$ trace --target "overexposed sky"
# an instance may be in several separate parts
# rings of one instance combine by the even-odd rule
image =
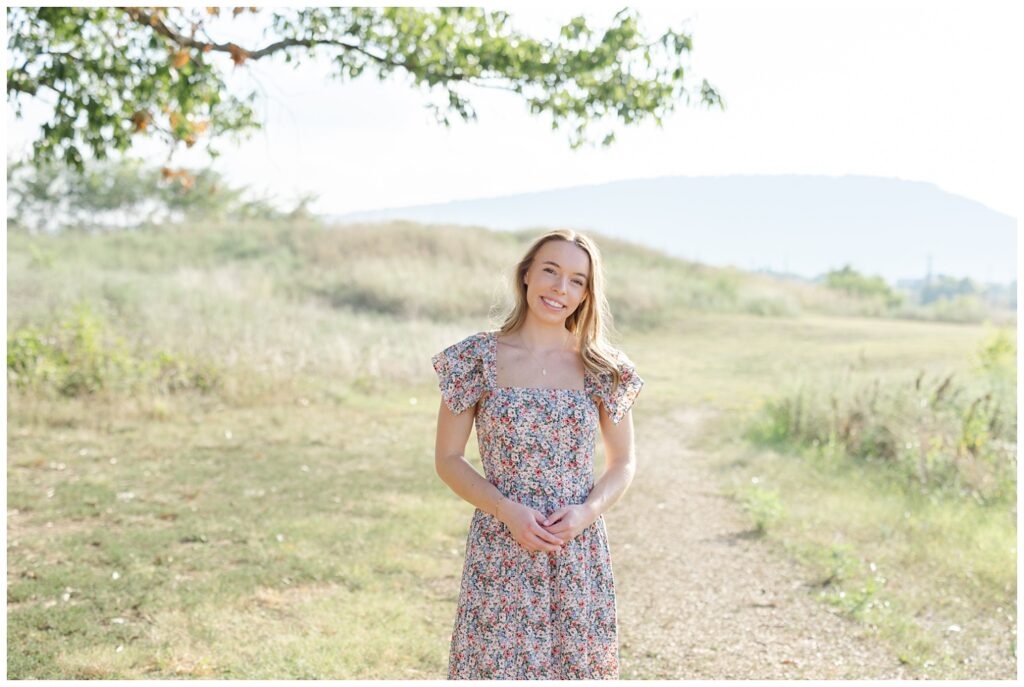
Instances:
[[[664,126],[616,127],[618,141],[610,148],[569,150],[567,132],[551,130],[548,117],[533,117],[515,94],[484,89],[464,89],[479,114],[479,121],[442,128],[424,106],[431,97],[398,74],[382,84],[370,73],[351,83],[327,79],[328,61],[305,61],[298,72],[281,60],[251,62],[233,72],[229,82],[243,94],[257,87],[264,96],[256,104],[265,128],[237,147],[221,141],[222,156],[215,164],[232,183],[275,194],[286,208],[303,192],[320,194],[313,211],[334,213],[518,193],[631,178],[676,175],[775,174],[861,174],[926,181],[1019,218],[1020,121],[1024,121],[1019,83],[1021,14],[1010,2],[845,2],[762,3],[718,1],[714,3],[633,3],[652,38],[669,26],[691,30],[695,47],[689,62],[696,86],[704,76],[720,90],[729,107],[724,111],[682,104]],[[491,5],[512,11],[514,25],[537,35],[554,36],[562,22],[583,11],[592,26],[605,27],[622,4],[570,2],[552,7],[534,3]],[[8,106],[8,153],[18,157],[43,121],[46,109],[24,101],[26,118],[17,122]],[[256,17],[222,22],[233,31],[212,35],[257,49],[267,42],[255,29],[267,22]],[[203,155],[183,149],[174,160],[182,164],[202,164]],[[149,143],[134,150],[161,160],[164,148]]]

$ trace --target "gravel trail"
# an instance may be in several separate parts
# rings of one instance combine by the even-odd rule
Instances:
[[[639,470],[626,496],[606,516],[616,572],[622,679],[911,679],[918,677],[864,627],[838,616],[814,598],[808,586],[807,572],[757,538],[744,514],[714,487],[715,477],[708,457],[687,446],[687,437],[695,437],[710,410],[687,408],[667,417],[649,419],[636,437]]]

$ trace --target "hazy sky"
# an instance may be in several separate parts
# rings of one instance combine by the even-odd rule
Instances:
[[[1020,14],[1010,2],[752,3],[719,1],[712,3],[635,4],[651,37],[667,26],[692,30],[695,50],[689,62],[695,85],[704,76],[720,90],[729,107],[724,111],[682,106],[661,128],[617,128],[618,142],[609,149],[569,150],[565,132],[552,131],[547,117],[531,117],[515,94],[483,89],[465,90],[479,114],[478,123],[457,122],[446,131],[424,106],[431,95],[411,88],[403,75],[382,83],[368,73],[352,83],[327,79],[326,61],[295,70],[281,60],[251,62],[230,76],[231,87],[245,93],[257,86],[266,97],[257,104],[266,128],[238,147],[220,143],[223,154],[215,165],[233,182],[276,194],[287,207],[303,191],[320,194],[312,210],[333,213],[516,193],[631,178],[671,175],[778,174],[861,174],[927,181],[1019,218],[1019,189],[1024,187],[1020,168],[1021,66]],[[498,5],[512,11],[514,24],[538,35],[555,35],[559,25],[583,10],[592,24],[603,28],[622,5],[572,2],[551,6],[521,3]],[[8,106],[9,153],[17,155],[39,126],[42,109],[25,103],[26,120],[15,121]],[[223,21],[233,31],[213,34],[256,48],[267,43],[254,28],[266,22]],[[199,164],[204,158],[191,150],[175,159],[182,164]],[[138,153],[163,150],[151,144],[135,147]]]

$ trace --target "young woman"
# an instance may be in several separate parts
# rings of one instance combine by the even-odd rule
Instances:
[[[515,305],[499,330],[476,332],[432,357],[441,392],[435,452],[437,473],[456,493],[476,507],[470,525],[457,612],[449,656],[449,679],[617,679],[619,667],[615,589],[604,514],[625,492],[635,471],[631,407],[644,383],[629,358],[605,341],[608,307],[603,290],[602,264],[596,245],[584,234],[558,229],[536,239],[514,271]],[[467,462],[463,454],[474,420],[486,479]],[[594,444],[599,428],[605,448],[606,468],[599,481],[594,482]]]

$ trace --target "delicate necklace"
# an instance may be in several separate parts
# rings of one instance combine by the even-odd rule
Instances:
[[[546,365],[543,361],[541,365],[542,369],[542,375],[546,376]],[[535,353],[530,349],[524,345],[523,347],[535,358],[537,357]],[[568,340],[568,335],[569,333],[567,329],[567,335],[566,340]],[[564,350],[564,342],[562,347]]]

